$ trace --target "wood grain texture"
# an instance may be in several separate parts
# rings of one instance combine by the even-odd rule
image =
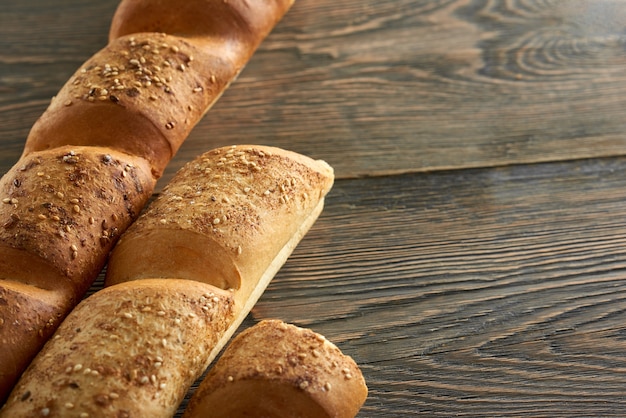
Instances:
[[[289,149],[331,162],[339,178],[327,201],[326,210],[270,286],[243,327],[265,318],[278,318],[322,332],[361,365],[371,391],[361,417],[446,416],[625,416],[626,358],[626,253],[625,158],[602,158],[625,155],[626,49],[626,0],[299,0],[262,46],[242,74],[193,132],[162,179],[163,185],[184,162],[213,147],[236,143],[262,143]],[[0,17],[0,169],[5,172],[19,157],[28,130],[59,88],[82,62],[103,46],[117,0],[25,0],[4,4]]]
[[[166,173],[162,184],[189,159],[211,148],[234,143],[260,143],[282,147],[330,161],[340,178],[374,175],[620,155],[626,151],[622,110],[626,104],[626,86],[623,23],[626,18],[622,0],[549,1],[545,0],[345,0],[299,0],[266,41],[237,80],[193,132]],[[77,67],[106,42],[106,34],[117,0],[94,2],[83,0],[25,0],[4,5],[0,20],[0,105],[2,144],[6,144],[0,167],[7,168],[17,157],[30,126],[46,107],[48,101]]]
[[[360,417],[435,416],[625,416],[626,404],[622,395],[626,382],[626,212],[624,200],[626,160],[619,159],[464,171],[339,181],[328,199],[324,214],[272,283],[253,311],[253,319],[276,318],[311,328],[327,336],[362,366],[371,393]]]

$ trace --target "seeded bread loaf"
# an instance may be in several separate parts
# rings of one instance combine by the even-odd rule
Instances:
[[[275,274],[318,217],[323,207],[325,197],[332,186],[334,177],[332,168],[327,164],[293,152],[266,146],[240,145],[213,150],[200,156],[181,169],[158,197],[122,237],[112,252],[107,269],[105,285],[146,278],[183,278],[208,283],[218,288],[234,290],[235,308],[235,321],[213,352],[214,357],[250,310]]]
[[[24,154],[64,145],[106,146],[145,158],[152,164],[154,176],[158,178],[191,130],[241,71],[261,42],[292,5],[293,0],[232,0],[227,2],[220,0],[152,1],[122,0],[112,21],[109,44],[87,61],[68,81],[33,127],[26,141]]]
[[[278,320],[265,320],[244,331],[232,340],[219,360],[208,373],[191,399],[183,417],[189,418],[289,417],[312,418],[353,418],[358,412],[366,399],[368,391],[360,369],[352,358],[343,354],[335,345],[311,330],[297,327]]]
[[[20,160],[0,181],[0,400],[4,398],[19,375],[65,315],[81,298],[105,264],[107,256],[119,236],[138,215],[148,199],[155,183],[150,166],[145,160],[105,148],[83,147],[62,147],[51,150],[33,153]]]
[[[125,283],[101,290],[83,301],[71,312],[23,375],[0,413],[0,417],[20,418],[35,417],[170,417],[174,415],[188,388],[206,368],[206,356],[230,322],[232,315],[232,295],[206,284],[184,280],[160,280],[156,279]]]

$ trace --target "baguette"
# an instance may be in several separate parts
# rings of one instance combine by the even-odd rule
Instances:
[[[4,417],[172,417],[185,394],[187,389],[199,376],[199,371],[204,370],[206,356],[229,322],[232,312],[232,295],[205,284],[183,280],[142,280],[106,288],[85,299],[70,313],[24,374],[0,414]]]
[[[367,397],[367,387],[361,371],[353,359],[345,355],[333,344],[317,333],[276,320],[265,320],[239,334],[228,346],[223,354],[204,379],[190,401],[182,418],[229,418],[252,417],[349,418],[356,416]]]
[[[134,416],[170,417],[195,379],[203,373],[243,320],[275,274],[319,215],[325,198],[333,183],[333,170],[329,165],[289,151],[263,146],[232,146],[208,152],[185,165],[133,225],[127,229],[112,252],[107,270],[104,290],[94,294],[72,312],[25,372],[0,413],[0,417],[28,417],[45,411],[48,416],[79,416],[84,413],[101,417]],[[153,371],[137,374],[140,381],[120,375],[148,342],[148,347],[157,346],[165,337],[167,348],[174,339],[179,343],[176,357],[169,354],[166,381]],[[184,318],[185,301],[190,293],[200,295],[218,295],[209,308],[216,326],[182,326],[175,320]],[[125,393],[123,401],[105,402],[107,408],[98,408],[99,396],[113,391],[117,394]],[[97,372],[95,377],[72,377],[76,363]],[[146,306],[140,303],[146,297],[163,306],[144,313]],[[108,341],[111,330],[124,340]],[[89,359],[95,351],[102,354],[96,362]],[[161,391],[157,390],[162,382],[168,385]],[[202,351],[194,351],[197,344],[202,346]],[[186,375],[188,379],[171,377]]]
[[[0,181],[3,203],[0,207],[0,405],[4,401],[19,375],[72,307],[80,300],[101,269],[111,248],[125,228],[134,220],[153,192],[156,182],[191,130],[237,76],[259,44],[290,7],[292,0],[230,0],[227,5],[221,0],[185,0],[184,5],[172,0],[148,1],[122,0],[113,18],[108,44],[94,55],[67,81],[29,132],[20,160]],[[108,157],[122,165],[101,167]],[[55,164],[64,157],[66,165]]]
[[[0,295],[0,402],[8,393],[19,375],[68,312],[81,298],[106,262],[106,257],[121,233],[136,218],[149,197],[155,183],[150,167],[145,160],[104,148],[80,147],[64,147],[56,149],[34,153],[19,161],[0,181]]]
[[[248,313],[278,270],[315,221],[322,210],[325,196],[332,186],[334,177],[332,168],[323,161],[316,161],[296,153],[272,147],[244,145],[216,149],[199,157],[178,172],[171,182],[138,220],[127,231],[113,250],[107,268],[105,286],[149,277],[182,278],[204,282],[225,290],[233,288],[235,301],[235,321],[216,348],[211,356],[216,355]]]

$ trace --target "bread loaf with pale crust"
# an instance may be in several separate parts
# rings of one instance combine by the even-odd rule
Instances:
[[[155,279],[125,283],[104,289],[85,299],[71,312],[23,375],[0,413],[2,417],[172,417],[189,388],[206,367],[206,357],[232,318],[232,295],[206,284],[184,280],[163,280]]]
[[[276,320],[265,320],[245,330],[232,340],[219,360],[208,373],[191,399],[183,417],[188,418],[296,417],[303,418],[353,418],[359,411],[366,399],[368,390],[361,371],[352,358],[343,354],[340,349],[321,335],[309,329],[302,328]]]
[[[333,170],[327,163],[279,148],[263,146],[240,145],[217,149],[200,156],[181,169],[147,210],[128,230],[112,252],[107,269],[105,284],[110,285],[131,280],[154,277],[190,279],[211,284],[222,289],[233,289],[236,303],[235,326],[239,324],[255,303],[269,282],[318,217],[323,207],[325,197],[332,186],[334,178]],[[214,354],[224,345],[229,333]]]

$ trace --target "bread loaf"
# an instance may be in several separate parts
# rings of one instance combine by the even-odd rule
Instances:
[[[276,320],[265,320],[239,334],[229,345],[217,363],[213,366],[192,397],[184,414],[184,418],[290,417],[311,418],[353,418],[366,400],[368,390],[359,367],[350,357],[345,355],[333,344],[317,333]]]
[[[152,192],[155,182],[149,165],[145,160],[105,148],[79,147],[63,147],[51,150],[33,153],[20,160],[0,181],[0,401],[6,396],[19,375],[69,310],[78,302],[105,264],[107,256],[119,236],[138,215]]]
[[[172,417],[184,397],[188,388],[206,367],[207,354],[230,322],[232,314],[232,294],[202,283],[174,279],[168,280],[144,280],[122,284],[104,289],[81,302],[68,316],[25,373],[0,413],[0,417]]]
[[[147,210],[128,230],[113,251],[108,265],[105,284],[110,285],[126,281],[154,277],[190,279],[211,284],[219,288],[234,290],[236,317],[234,330],[247,314],[272,278],[320,214],[325,196],[333,185],[333,169],[323,161],[317,161],[293,152],[266,146],[241,145],[217,149],[200,156],[181,169]],[[229,333],[215,350],[215,355],[230,336]]]
[[[183,3],[172,0],[149,1],[125,0],[120,3],[112,21],[109,44],[87,61],[68,81],[33,127],[26,141],[24,154],[65,145],[107,146],[145,158],[152,164],[154,176],[158,178],[193,128],[241,71],[261,42],[292,5],[293,0],[230,0],[187,0]]]
[[[0,279],[0,404],[4,400],[16,379],[63,317],[82,297],[101,269],[111,248],[119,236],[135,218],[151,195],[156,181],[193,127],[239,73],[258,45],[289,8],[291,1],[237,0],[187,0],[182,3],[173,0],[152,2],[123,0],[113,19],[109,44],[92,57],[68,80],[29,132],[21,159],[0,182]]]

